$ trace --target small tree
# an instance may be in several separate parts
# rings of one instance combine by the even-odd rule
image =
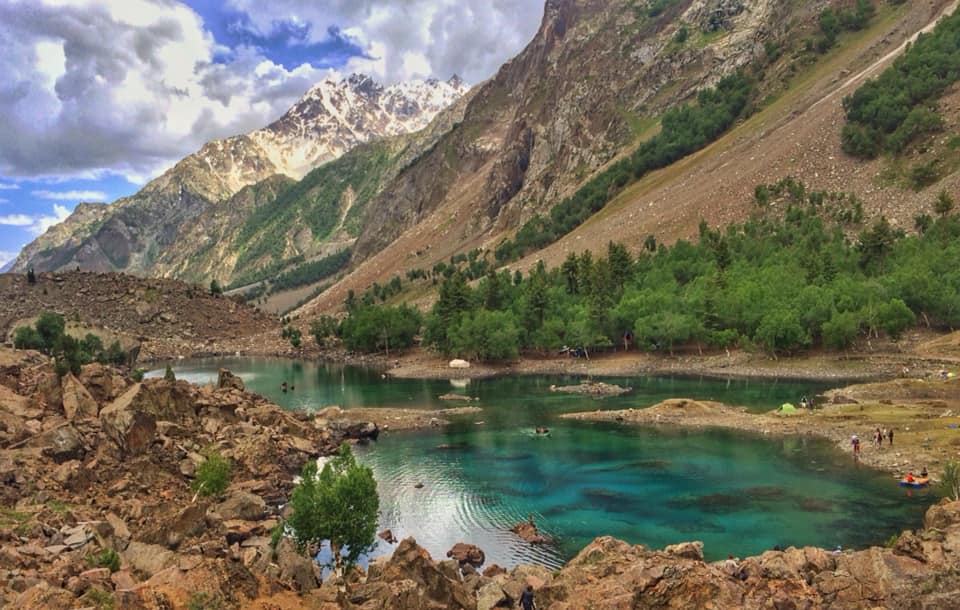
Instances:
[[[167,363],[164,375],[164,379],[169,382],[176,382],[176,377],[171,365]]]
[[[203,453],[205,460],[197,467],[196,476],[191,485],[192,490],[201,496],[217,496],[223,493],[229,486],[232,472],[232,463],[218,451],[211,447],[206,449]]]
[[[955,205],[953,198],[946,190],[942,190],[939,194],[934,204],[934,210],[939,216],[944,217],[948,215],[954,209]]]
[[[220,285],[216,279],[212,279],[210,285],[209,290],[210,294],[215,295],[222,294],[222,289]]]
[[[26,274],[27,282],[32,285],[36,283],[36,277],[33,268],[28,269],[28,270]]]
[[[379,499],[372,471],[369,467],[357,463],[349,445],[345,442],[340,448],[338,455],[329,460],[319,473],[316,462],[310,461],[303,468],[300,481],[292,492],[290,503],[292,511],[288,523],[300,548],[329,542],[336,571],[341,575],[344,567],[354,565],[362,554],[370,551],[374,545],[379,505]]]
[[[954,461],[950,461],[944,467],[941,482],[941,493],[945,496],[952,497],[954,501],[960,500],[960,462]]]

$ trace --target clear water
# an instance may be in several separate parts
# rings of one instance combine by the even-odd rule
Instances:
[[[578,377],[513,377],[468,382],[382,379],[378,373],[364,369],[283,360],[248,358],[175,362],[177,377],[201,383],[214,380],[221,365],[242,376],[249,389],[265,395],[287,408],[310,409],[331,405],[381,407],[443,408],[462,404],[442,402],[437,396],[452,391],[476,397],[483,412],[461,417],[444,430],[384,434],[377,443],[357,449],[361,459],[375,470],[381,498],[381,527],[390,527],[399,538],[412,535],[437,558],[459,540],[477,544],[487,553],[487,561],[507,566],[528,562],[559,566],[598,535],[609,535],[655,548],[687,540],[703,540],[708,559],[756,554],[776,546],[860,547],[880,543],[901,529],[917,527],[932,498],[925,490],[909,494],[886,475],[861,467],[827,442],[808,438],[768,438],[728,431],[701,431],[638,427],[560,420],[559,413],[599,409],[644,408],[671,396],[716,400],[764,411],[826,389],[819,383],[652,377],[606,380],[635,388],[630,394],[602,400],[549,392],[550,384],[577,383]],[[507,530],[530,515],[554,543],[530,547]],[[534,426],[549,425],[550,437],[534,435]],[[283,380],[296,389],[283,394],[279,389]],[[384,542],[379,551],[390,552]]]

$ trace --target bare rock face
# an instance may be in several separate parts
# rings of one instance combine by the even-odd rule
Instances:
[[[56,462],[61,463],[82,458],[85,453],[85,447],[82,438],[76,428],[71,425],[59,427],[44,434],[39,441],[39,445],[43,447],[43,452]]]
[[[549,538],[540,534],[531,515],[531,518],[527,521],[519,523],[509,530],[516,534],[525,541],[531,544],[543,544],[549,542]]]
[[[471,610],[477,606],[475,600],[462,583],[453,581],[445,576],[431,558],[428,552],[418,545],[414,538],[405,538],[398,546],[390,560],[383,566],[381,581],[391,584],[392,589],[402,588],[404,592],[394,600],[394,608],[417,608],[440,607],[452,610],[467,609]]]
[[[62,396],[62,405],[67,420],[97,418],[99,407],[96,401],[82,384],[71,373],[67,373],[61,380]]]
[[[140,453],[154,440],[156,433],[156,418],[150,413],[141,409],[138,399],[143,391],[141,384],[136,384],[112,403],[102,409],[99,416],[103,432],[115,443],[124,454],[133,455]]]
[[[665,547],[664,550],[667,553],[678,557],[702,561],[704,557],[703,554],[703,543],[699,541],[693,542],[686,542]]]

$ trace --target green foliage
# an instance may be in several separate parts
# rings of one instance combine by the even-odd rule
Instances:
[[[329,542],[337,571],[342,570],[344,559],[348,567],[354,565],[361,555],[374,547],[379,505],[376,483],[371,468],[357,463],[348,443],[344,443],[336,456],[327,461],[320,473],[314,460],[304,465],[301,475],[301,480],[293,490],[290,502],[291,511],[288,524],[301,549],[305,549],[310,545],[320,546],[325,542]]]
[[[191,594],[187,602],[187,606],[188,610],[221,610],[226,607],[224,601],[219,593],[211,593],[200,591],[196,591]]]
[[[932,33],[920,36],[896,61],[877,78],[862,85],[855,93],[843,100],[847,121],[842,133],[843,148],[847,153],[860,158],[874,158],[882,152],[899,153],[925,134],[941,130],[944,123],[935,110],[935,104],[951,84],[960,79],[960,12],[940,20]]]
[[[856,312],[846,311],[842,312],[834,311],[829,320],[822,323],[821,329],[823,341],[825,345],[831,348],[840,350],[850,347],[856,339],[860,332],[860,328],[859,317]]]
[[[191,490],[202,496],[219,496],[226,490],[230,483],[232,471],[232,463],[217,450],[211,447],[202,452],[205,460],[197,466],[195,479],[191,484]]]
[[[283,291],[314,283],[334,275],[339,271],[349,262],[351,255],[351,250],[347,248],[327,256],[301,265],[283,273],[271,281],[270,292],[272,294]]]
[[[819,22],[820,35],[813,43],[813,48],[820,53],[824,53],[834,46],[840,33],[844,31],[857,31],[862,29],[866,26],[876,13],[872,0],[857,0],[853,10],[847,9],[836,10],[832,7],[825,8],[819,15]]]
[[[960,462],[955,460],[951,460],[944,465],[943,471],[940,484],[940,492],[943,496],[952,498],[955,501],[960,500]]]
[[[14,345],[16,349],[29,349],[42,351],[46,349],[46,344],[44,339],[34,327],[28,326],[21,326],[16,329],[14,336]]]
[[[934,204],[934,211],[941,217],[945,217],[951,213],[955,206],[954,200],[950,194],[943,190],[939,194]]]
[[[336,336],[339,325],[336,319],[328,315],[322,315],[311,323],[311,334],[313,335],[318,346],[325,346],[331,338]]]
[[[299,329],[285,324],[282,328],[281,333],[281,337],[288,340],[293,348],[298,349],[301,347],[302,341],[302,331]]]
[[[212,295],[219,295],[223,292],[221,287],[217,280],[213,279],[210,284],[209,289],[209,293]]]
[[[573,195],[553,207],[548,217],[536,215],[519,229],[513,240],[507,240],[498,245],[495,251],[496,260],[501,264],[518,258],[532,250],[539,249],[555,241],[581,224],[589,217],[600,210],[632,180],[638,179],[653,170],[665,167],[712,142],[732,126],[737,119],[745,112],[754,89],[753,84],[742,72],[721,79],[715,88],[700,91],[696,105],[684,104],[669,110],[662,116],[660,133],[643,143],[631,156],[616,163],[590,180]]]
[[[908,180],[912,189],[916,191],[920,191],[938,181],[940,176],[937,160],[931,160],[929,161],[922,161],[915,164],[910,168],[908,175]]]
[[[145,376],[146,370],[142,368],[138,368],[131,373],[131,378],[136,382],[141,382]]]
[[[459,322],[448,330],[450,351],[454,355],[480,361],[493,361],[514,360],[519,354],[519,332],[515,325],[513,316],[507,312],[482,309],[476,312],[463,314]]]
[[[115,599],[112,592],[105,591],[96,587],[90,587],[83,595],[79,597],[78,601],[85,607],[91,607],[97,610],[114,610],[115,606]]]
[[[97,555],[93,557],[94,566],[108,568],[111,573],[119,571],[121,564],[121,560],[119,555],[113,548],[107,548]]]
[[[403,349],[412,346],[415,338],[422,324],[422,316],[415,308],[404,305],[398,307],[363,305],[351,310],[346,320],[341,324],[340,333],[345,347],[350,350],[366,352],[395,349]]]

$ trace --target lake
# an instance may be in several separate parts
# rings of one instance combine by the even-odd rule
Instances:
[[[399,539],[412,534],[436,558],[460,541],[475,543],[486,552],[487,561],[506,566],[532,562],[558,567],[597,536],[608,535],[654,548],[689,540],[704,540],[707,560],[758,554],[775,546],[861,547],[882,543],[896,532],[921,525],[925,510],[935,498],[926,491],[910,495],[889,476],[860,466],[826,440],[799,437],[762,437],[730,431],[703,431],[623,426],[558,419],[561,413],[602,409],[643,408],[674,397],[721,401],[761,412],[828,389],[817,382],[683,377],[604,378],[608,382],[633,387],[629,394],[604,399],[550,392],[549,386],[579,383],[580,376],[527,376],[474,380],[408,380],[384,378],[371,369],[267,358],[226,358],[175,362],[176,377],[199,383],[213,382],[221,366],[244,378],[248,390],[267,396],[285,408],[311,410],[330,405],[438,409],[464,404],[439,401],[438,396],[452,391],[475,397],[483,412],[460,417],[444,430],[384,433],[377,443],[357,448],[357,455],[375,471],[381,502],[380,528],[390,528]],[[530,515],[553,544],[530,547],[507,530]],[[534,427],[550,427],[549,438],[534,434]],[[282,394],[279,386],[285,381],[295,390]],[[377,552],[390,552],[389,545],[381,542]]]

